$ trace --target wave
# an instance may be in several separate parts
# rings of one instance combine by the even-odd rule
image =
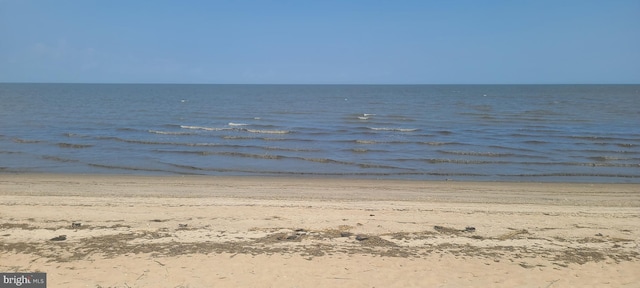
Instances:
[[[634,138],[623,137],[603,136],[597,136],[577,135],[572,135],[568,136],[563,136],[566,138],[583,140],[596,141],[630,141],[636,142],[640,141],[640,139]]]
[[[445,154],[461,155],[466,156],[471,156],[492,157],[509,157],[518,156],[518,155],[511,153],[505,153],[487,152],[465,151],[454,151],[438,150],[437,152]]]
[[[45,156],[41,156],[42,159],[54,161],[59,162],[67,163],[76,162],[81,162],[78,160],[72,159],[59,157],[57,156],[43,155]]]
[[[259,147],[265,150],[283,151],[298,152],[320,152],[323,150],[319,149],[315,149],[295,148],[277,147],[271,146],[268,146],[264,147]]]
[[[536,162],[526,161],[522,162],[518,161],[501,161],[461,159],[435,158],[420,159],[410,158],[405,158],[401,159],[393,159],[393,161],[404,162],[417,161],[426,162],[432,164],[452,164],[475,165],[514,165],[519,167],[524,166],[568,166],[591,167],[614,168],[640,168],[640,164],[613,163],[609,162]]]
[[[65,133],[61,134],[65,137],[72,138],[87,138],[87,136],[82,136],[78,134],[74,133],[72,133],[68,132],[70,133]]]
[[[214,152],[206,151],[194,151],[176,150],[162,150],[156,149],[151,151],[158,153],[163,153],[182,154],[189,154],[193,155],[206,156],[210,155],[215,154]]]
[[[16,143],[32,144],[39,143],[43,143],[46,141],[38,140],[33,140],[17,138],[13,138],[12,141]]]
[[[185,151],[163,150],[154,150],[155,152],[166,153],[191,154],[202,156],[210,156],[212,155],[233,157],[250,158],[272,160],[283,160],[281,159],[297,160],[309,162],[332,164],[336,164],[370,169],[374,168],[383,169],[404,169],[396,166],[367,163],[361,163],[324,158],[305,157],[289,156],[274,154],[260,154],[240,152],[224,151]]]
[[[263,159],[269,159],[274,160],[286,158],[286,156],[271,154],[257,154],[238,152],[212,152],[212,154],[219,155],[227,156],[240,157],[250,158]]]
[[[376,169],[402,169],[402,168],[394,166],[387,165],[375,164],[361,163],[363,164],[357,164],[360,168],[371,169],[375,168]]]
[[[529,134],[519,133],[512,133],[508,135],[508,136],[512,138],[533,138],[540,137],[540,135]],[[548,135],[544,135],[547,136],[548,138]]]
[[[187,154],[191,154],[203,156],[218,155],[224,156],[239,157],[247,158],[268,159],[280,159],[285,158],[285,156],[268,154],[256,154],[239,152],[221,151],[185,151],[181,150],[177,151],[171,150],[154,150],[154,152],[165,153]]]
[[[527,141],[523,141],[523,143],[527,144],[540,145],[545,144],[549,144],[549,142],[540,140],[529,140]]]
[[[534,133],[532,134],[539,135],[541,134],[546,135],[558,135],[565,132],[562,132],[564,131],[558,129],[554,129],[551,127],[544,125],[527,125],[526,127],[518,129],[518,131],[525,132]],[[517,136],[518,133],[513,134]]]
[[[174,171],[162,169],[158,169],[145,167],[137,167],[121,165],[114,165],[94,163],[83,163],[79,160],[60,157],[56,156],[45,155],[40,157],[44,159],[63,163],[80,163],[84,164],[88,166],[108,169],[115,170],[138,171],[167,173],[170,174],[194,174],[192,173],[182,173]]]
[[[514,162],[514,164],[523,165],[528,165],[551,166],[572,166],[593,167],[597,167],[630,168],[640,168],[640,164],[617,163],[607,162],[597,161],[599,162]]]
[[[360,139],[357,139],[353,140],[331,140],[327,142],[342,143],[347,143],[364,144],[368,145],[375,144],[391,144],[395,146],[402,145],[408,145],[425,144],[422,142],[407,141],[395,140],[388,141],[372,140]],[[386,151],[384,150],[379,150],[382,151]]]
[[[297,159],[306,161],[322,163],[339,164],[343,165],[356,166],[361,168],[370,169],[374,168],[383,169],[402,169],[395,166],[376,164],[368,163],[360,163],[345,161],[338,160],[326,158],[316,158],[294,157],[290,157]]]
[[[231,126],[246,126],[250,124],[241,123],[237,123],[229,122],[228,125]]]
[[[307,161],[311,162],[324,163],[330,163],[348,165],[359,165],[356,163],[350,162],[337,160],[326,158],[315,158],[295,157],[290,157],[292,158]]]
[[[323,150],[319,149],[293,148],[270,146],[244,145],[217,144],[210,143],[209,145],[201,145],[205,143],[199,144],[189,145],[188,143],[184,143],[184,145],[175,145],[178,146],[183,146],[200,147],[204,146],[220,148],[241,149],[263,150],[268,151],[276,151],[299,152],[310,152],[308,153],[320,152]],[[166,150],[156,149],[151,151],[155,152],[168,153],[181,153],[194,154],[209,155],[219,153],[217,152],[204,151],[182,150]]]
[[[277,141],[298,142],[314,142],[319,140],[308,139],[296,138],[274,138],[268,137],[250,136],[230,135],[226,135],[221,137],[222,139],[229,140],[247,140],[252,141],[250,140],[272,141]]]
[[[396,115],[392,114],[390,115],[386,115],[386,118],[393,119],[395,121],[414,121],[416,120],[412,118],[404,115]]]
[[[180,146],[203,147],[211,147],[230,146],[225,144],[213,143],[199,143],[177,142],[170,142],[156,141],[140,140],[126,139],[118,137],[108,136],[103,137],[98,137],[95,139],[102,140],[108,140],[121,142],[134,144],[153,145],[157,145]]]
[[[369,120],[372,116],[376,116],[376,114],[366,113],[362,113],[364,114],[359,114],[355,117],[357,117],[357,119],[362,120]]]
[[[103,163],[82,163],[88,166],[114,170],[120,170],[134,172],[148,172],[166,174],[203,175],[214,173],[234,173],[262,175],[291,175],[326,176],[349,177],[355,176],[360,177],[402,177],[406,176],[415,177],[521,177],[539,178],[560,177],[622,178],[639,179],[640,175],[627,173],[569,172],[537,173],[490,174],[449,171],[424,171],[400,168],[393,166],[370,163],[358,163],[325,158],[291,157],[276,155],[264,155],[247,153],[231,152],[182,151],[179,153],[192,153],[204,155],[223,155],[235,157],[244,157],[264,159],[294,159],[312,162],[356,166],[362,169],[373,169],[369,171],[357,171],[353,170],[336,172],[319,170],[313,171],[295,170],[291,171],[283,170],[267,170],[248,168],[230,167],[199,167],[195,165],[187,165],[180,163],[160,163],[174,168],[143,167],[126,165]],[[496,161],[482,161],[447,159],[419,159],[436,164],[445,163],[462,164],[513,164],[512,162]],[[60,162],[80,162],[79,160],[64,158],[56,156],[42,156],[43,159]],[[514,164],[530,164],[549,165],[549,163],[539,162],[526,162]],[[553,163],[557,165],[574,164],[572,165],[584,165],[589,163]],[[381,171],[376,169],[386,169]]]
[[[133,128],[125,127],[121,127],[123,128],[119,128],[115,129],[118,131],[127,132],[136,132],[141,130]]]
[[[369,129],[376,131],[385,131],[404,132],[412,132],[420,130],[417,128],[397,128],[379,127],[366,127]]]
[[[85,144],[80,144],[62,143],[58,143],[57,146],[59,146],[61,148],[67,148],[80,149],[93,147],[95,145]]]
[[[497,145],[490,145],[489,148],[501,149],[506,150],[516,151],[525,152],[538,152],[535,150],[518,147],[512,147]],[[534,157],[545,158],[547,157],[537,156],[526,156],[529,157]]]
[[[595,156],[593,157],[588,157],[588,159],[589,159],[600,162],[613,161],[635,160],[637,160],[638,159],[630,158],[625,158],[610,156]]]
[[[488,176],[483,174],[467,173],[450,173],[428,172],[410,171],[388,172],[374,172],[370,171],[364,172],[334,172],[302,171],[263,170],[222,168],[216,167],[199,167],[195,166],[170,163],[164,163],[181,169],[197,171],[202,171],[218,173],[236,173],[260,175],[273,175],[296,176],[324,176],[347,177],[382,177],[405,176],[409,175],[412,176]]]
[[[562,162],[554,163],[556,162],[550,164],[553,165],[558,165],[575,166],[596,167],[606,167],[627,168],[640,168],[640,164],[630,164],[622,163],[600,162]]]
[[[166,131],[153,130],[148,130],[148,132],[153,134],[168,135],[193,135],[193,133],[185,132]]]
[[[71,138],[86,139],[95,138],[95,136],[91,135],[87,135],[75,133],[71,133],[70,132],[66,133],[62,133],[61,135],[67,138]]]
[[[522,162],[521,164],[530,165],[553,166],[571,166],[594,167],[599,167],[620,168],[640,168],[640,164],[615,163],[607,162]]]
[[[172,163],[162,163],[164,164],[172,166],[177,168],[189,170],[201,171],[216,172],[220,173],[229,172],[236,172],[249,173],[251,172],[245,170],[239,169],[218,168],[206,168],[189,165],[178,164]]]
[[[425,162],[432,164],[441,164],[445,163],[456,164],[462,164],[466,165],[473,164],[481,165],[492,164],[511,164],[515,162],[503,161],[491,161],[477,160],[455,159],[445,159],[431,158],[429,159],[396,159],[398,160],[402,160],[406,161],[417,160]]]
[[[235,140],[256,140],[260,139],[259,137],[243,136],[230,135],[226,135],[221,137],[222,139]]]
[[[288,134],[292,132],[288,130],[268,130],[250,129],[241,129],[244,131],[252,133],[265,134]]]
[[[185,129],[197,130],[212,131],[220,131],[229,130],[232,128],[222,128],[210,127],[198,126],[180,125],[180,128]]]
[[[118,165],[99,164],[93,163],[87,163],[88,166],[116,170],[139,171],[149,172],[173,174],[192,175],[194,175],[194,173],[186,173],[175,171],[163,169],[147,168],[130,166]]]
[[[468,145],[468,144],[457,142],[442,142],[434,141],[430,141],[428,142],[417,142],[420,144],[432,146],[437,146],[454,145]]]
[[[587,149],[583,150],[569,149],[554,149],[554,151],[556,151],[566,153],[577,153],[584,154],[582,153],[599,154],[603,154],[612,153],[617,154],[632,155],[636,154],[640,155],[640,151],[624,150],[607,150]]]

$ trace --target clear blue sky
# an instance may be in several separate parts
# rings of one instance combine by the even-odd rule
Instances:
[[[399,1],[301,0],[279,1],[188,1],[52,0],[48,1],[0,0],[0,82],[176,83],[269,83],[314,84],[318,83],[425,84],[602,83],[640,83],[640,0],[520,1]]]

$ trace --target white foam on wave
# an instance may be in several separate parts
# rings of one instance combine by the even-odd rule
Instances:
[[[287,130],[267,130],[249,129],[244,130],[251,133],[270,134],[287,134],[291,132]]]
[[[199,130],[212,131],[219,131],[226,130],[229,128],[220,128],[210,127],[196,126],[180,125],[180,128],[185,129]]]
[[[369,129],[377,131],[386,131],[405,132],[413,132],[419,130],[418,128],[398,128],[380,127],[368,127]]]
[[[152,130],[148,130],[149,133],[165,135],[187,135],[191,133],[185,132],[174,132],[166,131]]]
[[[246,126],[250,124],[240,123],[229,122],[228,125],[231,126]]]
[[[375,116],[377,114],[363,113],[362,116],[358,116],[357,118],[361,120],[366,120],[370,119],[371,116]]]

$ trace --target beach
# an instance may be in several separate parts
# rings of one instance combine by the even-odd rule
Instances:
[[[262,177],[82,175],[77,174],[0,174],[0,272],[46,272],[49,287],[639,287],[640,281],[640,184],[475,182]]]

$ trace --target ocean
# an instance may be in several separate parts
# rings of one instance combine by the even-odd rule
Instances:
[[[155,84],[8,84],[0,84],[0,173],[88,173],[97,174],[322,177],[429,180],[640,183],[640,85],[191,85]]]

